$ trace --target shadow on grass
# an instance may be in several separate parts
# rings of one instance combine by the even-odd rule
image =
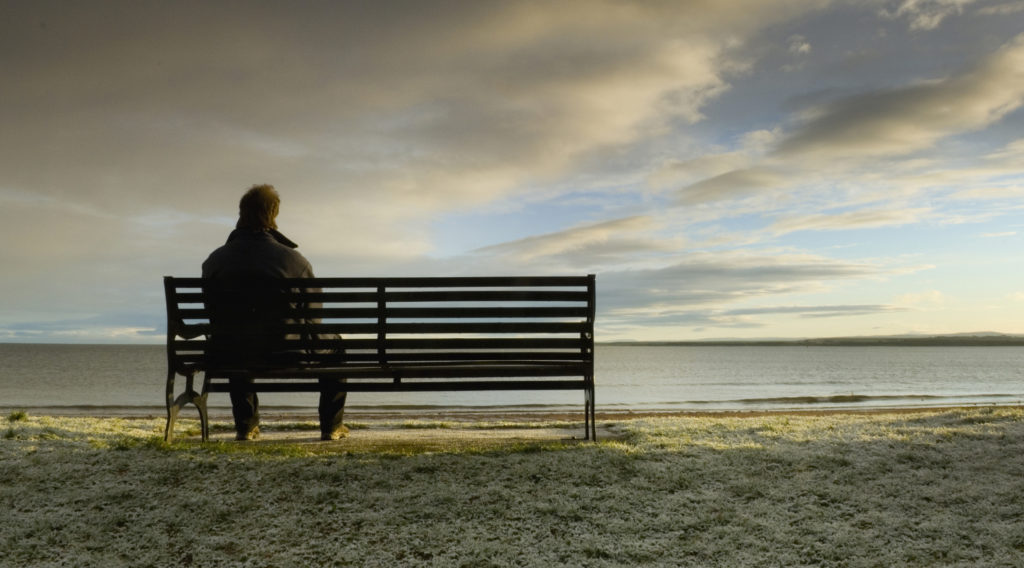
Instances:
[[[402,421],[391,423],[348,423],[351,434],[341,440],[325,442],[319,440],[319,426],[315,423],[274,423],[265,426],[258,441],[238,442],[231,439],[233,431],[230,423],[215,424],[211,429],[213,440],[203,444],[196,436],[173,443],[171,447],[191,450],[239,454],[297,456],[320,456],[338,454],[416,455],[437,453],[450,454],[523,453],[562,450],[593,443],[575,437],[582,428],[581,424],[554,422],[549,423],[475,422]],[[615,435],[607,434],[606,438],[613,439]]]
[[[6,429],[1,431],[0,439],[96,449],[123,450],[146,449],[171,452],[291,457],[350,454],[414,455],[432,453],[468,454],[491,453],[514,453],[561,450],[580,445],[584,441],[574,438],[583,431],[582,424],[561,421],[541,422],[479,421],[474,422],[405,420],[393,422],[347,423],[352,435],[341,440],[328,442],[319,441],[319,425],[312,421],[275,421],[265,424],[261,439],[251,442],[233,441],[233,425],[228,421],[215,421],[210,426],[212,441],[201,443],[199,421],[186,419],[178,421],[174,443],[163,442],[163,420],[156,418],[119,418],[28,416],[25,412],[8,416]]]

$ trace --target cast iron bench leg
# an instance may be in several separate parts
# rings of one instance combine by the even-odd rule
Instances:
[[[595,399],[595,389],[591,386],[585,390],[585,440],[596,441],[596,422]]]
[[[173,440],[173,429],[178,414],[184,406],[191,403],[197,407],[200,417],[203,440],[206,441],[208,434],[208,423],[206,405],[206,393],[201,395],[194,390],[194,371],[186,374],[186,384],[184,392],[175,398],[174,391],[175,375],[173,371],[168,376],[166,393],[167,405],[167,419],[164,440],[169,443]]]
[[[175,375],[174,371],[170,371],[167,378],[166,393],[167,420],[165,427],[165,434],[164,438],[165,442],[171,442],[173,437],[173,427],[180,407],[174,396],[174,389]]]

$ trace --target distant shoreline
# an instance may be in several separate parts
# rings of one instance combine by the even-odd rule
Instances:
[[[950,335],[948,336],[895,337],[881,336],[822,338],[792,340],[788,339],[738,340],[723,339],[719,340],[674,341],[626,341],[598,342],[596,346],[682,346],[691,347],[722,346],[739,347],[762,346],[798,346],[807,347],[830,346],[896,346],[900,347],[929,346],[967,347],[974,346],[1024,346],[1024,336],[1010,335]]]

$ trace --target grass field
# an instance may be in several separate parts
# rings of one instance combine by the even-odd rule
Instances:
[[[565,440],[559,423],[354,423],[351,438],[339,442],[312,443],[316,424],[286,423],[271,425],[296,434],[252,443],[179,441],[168,446],[161,441],[162,420],[36,416],[14,413],[0,420],[0,565],[7,566],[797,566],[1024,566],[1024,408],[997,408],[819,415],[675,416],[598,422],[607,435],[597,444]]]

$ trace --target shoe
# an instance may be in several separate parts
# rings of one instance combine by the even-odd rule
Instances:
[[[346,426],[341,426],[330,433],[322,433],[321,438],[322,441],[331,441],[338,440],[343,438],[347,438],[349,434],[349,430]]]
[[[258,426],[247,432],[237,432],[235,440],[238,441],[253,441],[259,438],[260,431]]]

